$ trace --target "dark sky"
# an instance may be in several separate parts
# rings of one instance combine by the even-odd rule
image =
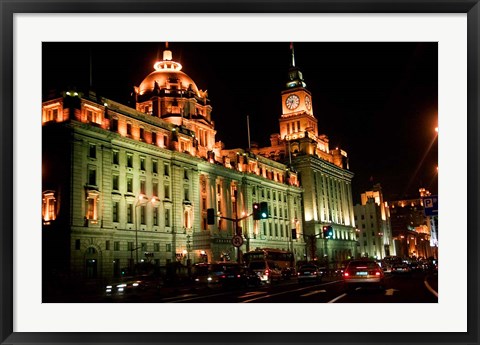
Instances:
[[[372,186],[371,180],[381,183],[387,200],[418,196],[418,187],[423,186],[437,194],[436,170],[438,159],[438,142],[434,140],[437,123],[438,71],[437,43],[326,43],[294,42],[296,66],[302,70],[308,88],[312,93],[314,115],[318,120],[319,133],[328,134],[331,148],[341,147],[349,154],[350,170],[356,174],[353,180],[353,198],[356,203],[361,193]],[[250,116],[251,140],[268,146],[270,134],[279,132],[278,119],[281,114],[281,92],[284,88],[291,59],[289,42],[235,43],[188,43],[170,42],[169,48],[173,54],[173,59],[183,65],[182,71],[191,77],[200,89],[208,91],[213,109],[212,117],[216,124],[217,136],[229,148],[248,147],[246,117]],[[131,93],[153,69],[156,60],[161,59],[165,43],[43,43],[43,92],[45,97],[48,90],[68,87],[87,88],[90,83],[90,60],[92,67],[92,88],[100,95],[125,104],[129,102]]]

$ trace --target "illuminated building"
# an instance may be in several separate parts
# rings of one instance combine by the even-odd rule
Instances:
[[[279,132],[270,136],[271,146],[260,148],[256,147],[252,151],[266,157],[291,164],[298,172],[304,189],[303,198],[303,206],[304,236],[309,242],[308,259],[325,260],[327,264],[334,266],[347,259],[356,256],[356,245],[354,216],[351,182],[354,175],[349,169],[347,152],[338,148],[333,150],[329,148],[329,138],[324,134],[319,134],[318,121],[313,112],[313,96],[307,88],[302,72],[295,65],[293,46],[291,46],[292,56],[291,66],[288,72],[288,79],[285,89],[281,92],[282,108],[282,113],[279,119]],[[323,238],[323,226],[333,226],[334,234],[332,239]]]
[[[43,139],[42,174],[43,259],[46,278],[69,277],[70,281],[90,279],[109,279],[120,276],[121,272],[143,262],[159,267],[178,262],[185,266],[199,262],[236,259],[237,253],[231,242],[234,231],[233,222],[217,217],[215,225],[207,225],[207,208],[213,208],[218,216],[237,219],[251,214],[253,202],[268,201],[270,208],[270,219],[255,221],[250,217],[238,222],[246,242],[240,248],[243,252],[259,247],[286,249],[294,251],[298,259],[304,257],[305,245],[302,239],[291,241],[291,228],[303,233],[302,212],[302,193],[296,171],[279,162],[245,150],[226,150],[215,138],[216,133],[211,114],[212,108],[206,91],[199,90],[194,81],[183,72],[180,64],[172,60],[172,53],[167,49],[152,71],[135,90],[136,110],[93,93],[67,90],[44,101],[42,107],[42,135]]]
[[[375,184],[372,190],[361,194],[361,203],[354,206],[355,222],[357,226],[357,230],[356,234],[359,254],[363,257],[369,257],[378,259],[382,259],[386,256],[396,256],[393,242],[390,219],[390,210],[388,204],[384,199],[380,184]]]
[[[397,255],[403,257],[420,257],[427,258],[432,256],[437,257],[438,240],[437,242],[438,217],[426,217],[424,211],[424,206],[421,197],[431,195],[426,189],[420,188],[420,198],[391,201],[390,205],[392,232]]]

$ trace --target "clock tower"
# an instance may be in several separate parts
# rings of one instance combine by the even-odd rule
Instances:
[[[306,83],[304,82],[303,75],[299,68],[295,66],[295,56],[292,42],[290,46],[292,56],[291,65],[288,74],[288,79],[286,83],[286,88],[282,93],[282,114],[279,121],[280,129],[280,135],[282,139],[297,138],[306,131],[312,134],[316,137],[318,133],[317,119],[313,116],[312,99],[310,91],[306,89]]]

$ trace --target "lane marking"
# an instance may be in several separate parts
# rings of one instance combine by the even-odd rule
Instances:
[[[387,296],[391,296],[395,293],[393,292],[400,291],[392,288],[391,289],[387,289],[385,292],[385,295]]]
[[[282,295],[288,293],[297,292],[295,291],[300,291],[312,288],[313,287],[318,287],[336,283],[337,283],[341,280],[337,280],[339,281],[334,281],[326,283],[318,284],[319,285],[314,285],[307,287],[291,290],[281,292],[267,295],[254,298],[247,300],[241,302],[243,303],[247,303],[262,299],[269,298],[275,296]]]
[[[299,297],[305,297],[320,293],[324,293],[327,291],[325,290],[316,290],[302,295]]]
[[[248,292],[241,296],[238,296],[238,298],[246,298],[255,296],[261,294],[267,294],[267,292],[265,291],[250,291],[252,292]]]
[[[195,296],[199,296],[196,294],[183,294],[185,295],[180,295],[172,297],[163,298],[163,300],[170,300],[180,298],[190,297]]]
[[[348,295],[345,293],[335,298],[328,302],[326,303],[334,303],[338,300]]]
[[[424,280],[424,283],[428,290],[438,298],[438,294],[437,291],[434,290],[428,283],[426,277]]]

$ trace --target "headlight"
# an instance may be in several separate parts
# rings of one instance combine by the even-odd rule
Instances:
[[[111,289],[112,287],[113,286],[110,285],[106,286],[106,289]]]
[[[207,280],[210,281],[212,280],[212,277],[208,277]]]
[[[132,286],[136,287],[136,286],[140,285],[137,283],[133,283]]]
[[[126,284],[120,284],[115,287],[120,288],[126,287]]]

